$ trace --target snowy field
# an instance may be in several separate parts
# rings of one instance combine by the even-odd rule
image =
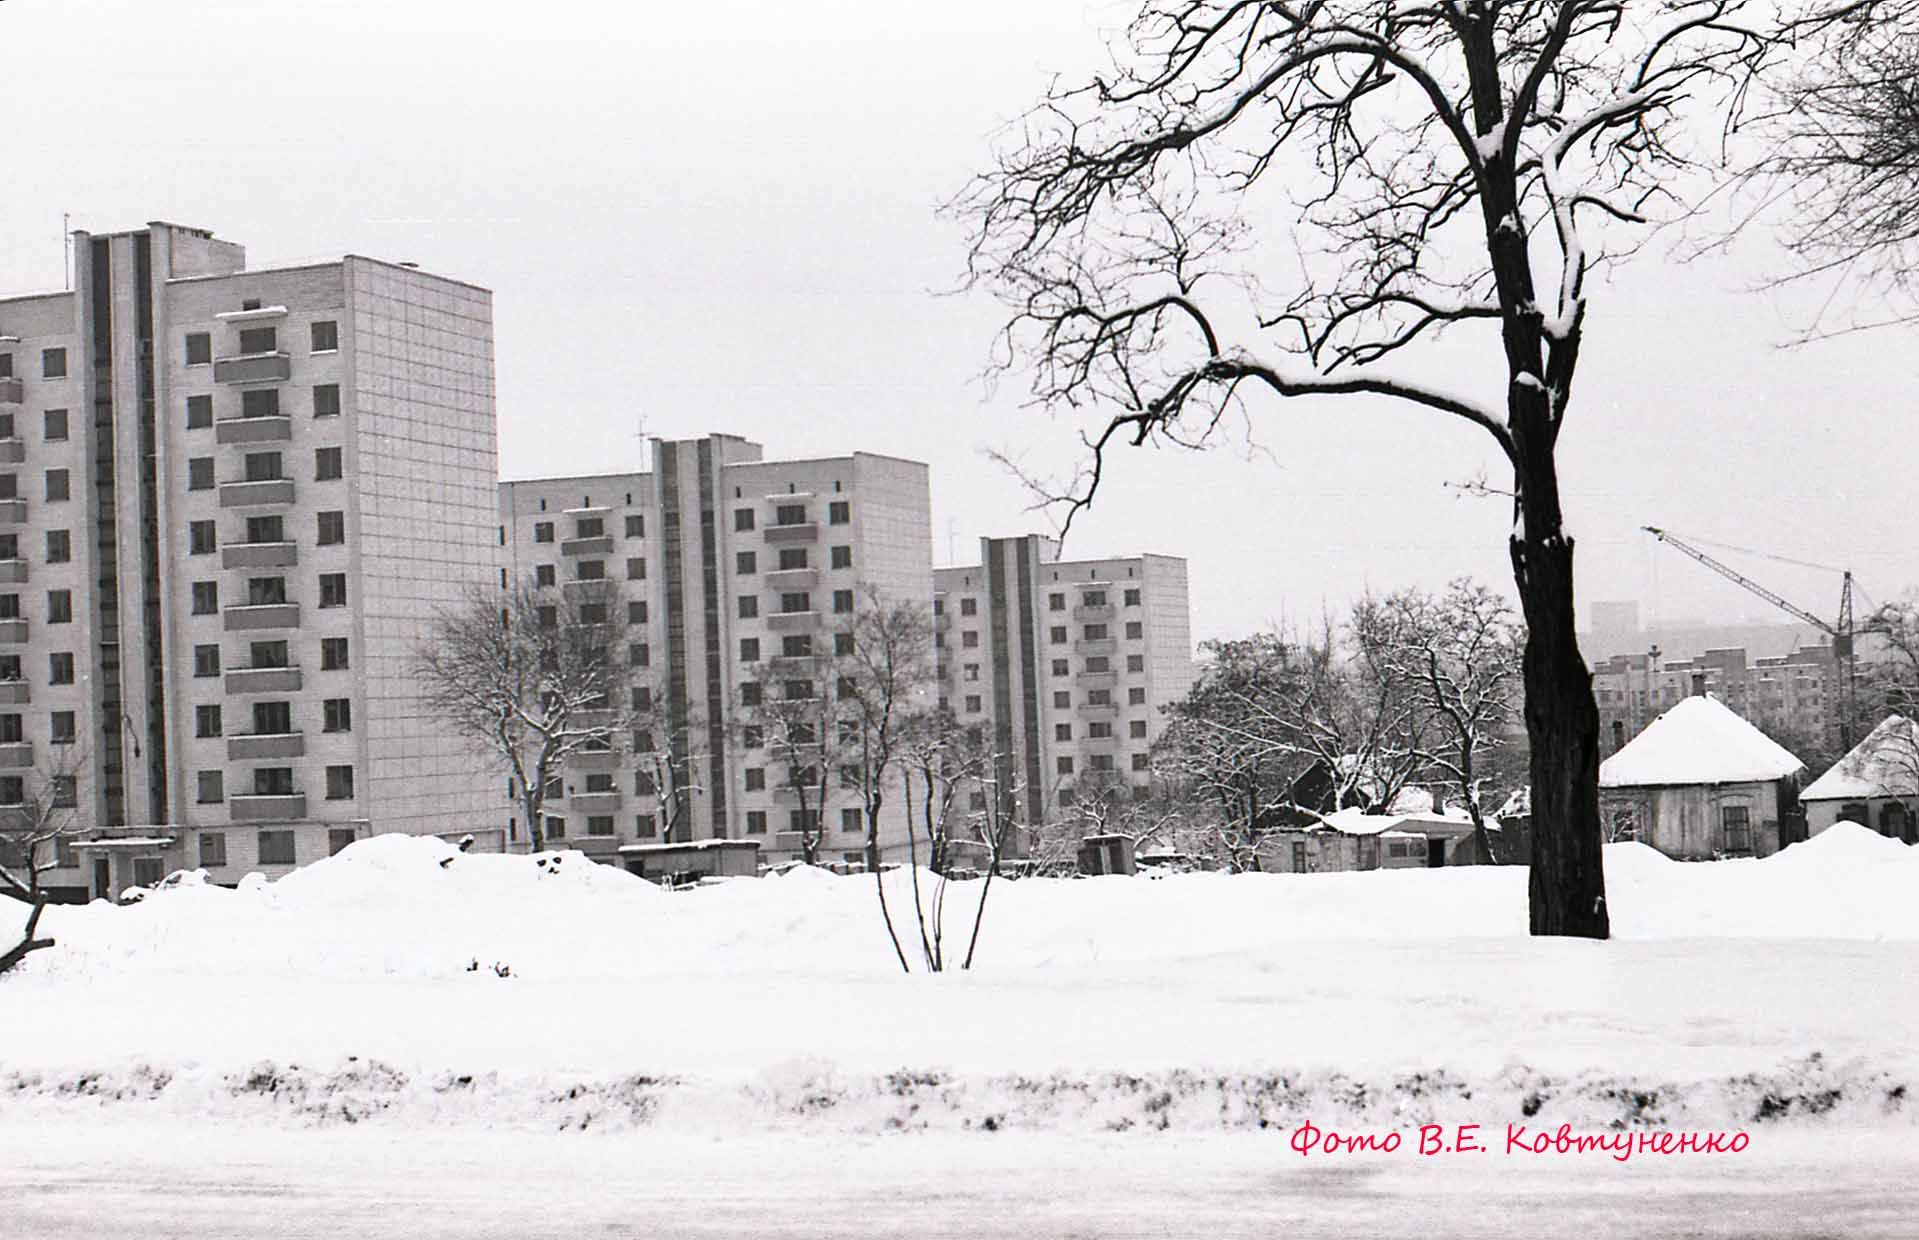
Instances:
[[[904,1193],[953,1207],[1033,1200],[1033,1234],[1184,1235],[1193,1209],[1345,1230],[1366,1225],[1365,1201],[1408,1203],[1442,1187],[1470,1219],[1483,1192],[1561,1194],[1557,1207],[1621,1232],[1619,1185],[1664,1178],[1666,1200],[1760,1200],[1796,1175],[1865,1186],[1838,1234],[1905,1234],[1873,1212],[1919,1206],[1919,1047],[1919,851],[1845,824],[1767,860],[1687,865],[1630,844],[1607,849],[1614,942],[1533,941],[1525,935],[1524,870],[1467,868],[1322,875],[1197,875],[994,883],[974,971],[902,977],[881,928],[873,880],[804,872],[670,893],[586,860],[461,856],[437,841],[377,838],[269,886],[162,890],[135,907],[54,908],[42,923],[60,942],[0,985],[0,1191],[29,1234],[155,1234],[97,1231],[100,1194],[208,1195],[308,1201],[319,1225],[360,1198],[410,1201],[453,1234],[543,1235],[505,1222],[541,1199],[453,1192],[488,1162],[574,1168],[615,1218],[621,1184],[689,1187],[673,1167],[689,1159],[771,1203],[784,1185]],[[1703,1159],[1485,1155],[1442,1177],[1408,1154],[1301,1158],[1288,1142],[1301,1126],[1414,1136],[1422,1124],[1585,1132],[1747,1131],[1751,1150]],[[864,1231],[834,1226],[833,1195],[783,1223],[711,1234],[964,1234],[863,1210]],[[1079,1177],[1137,1230],[1047,1215]],[[1695,1229],[1690,1235],[1818,1234],[1837,1206],[1798,1205],[1766,1227]],[[948,952],[962,955],[978,881],[948,889]],[[908,873],[887,876],[895,915],[916,954]],[[631,1234],[705,1234],[661,1216]]]

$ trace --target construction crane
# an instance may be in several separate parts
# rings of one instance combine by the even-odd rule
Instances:
[[[1836,622],[1829,622],[1809,611],[1796,605],[1699,549],[1658,527],[1646,526],[1643,530],[1784,611],[1811,625],[1829,636],[1834,660],[1839,666],[1846,685],[1846,708],[1840,723],[1841,744],[1849,751],[1853,743],[1853,727],[1857,712],[1855,640],[1856,634],[1853,599],[1854,589],[1853,574],[1848,570],[1838,570],[1791,560],[1803,566],[1841,572],[1843,576],[1839,611]]]

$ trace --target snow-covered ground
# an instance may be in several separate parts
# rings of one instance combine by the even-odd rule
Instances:
[[[449,1159],[487,1160],[486,1143],[522,1133],[531,1162],[636,1158],[663,1141],[718,1163],[774,1164],[796,1138],[811,1152],[801,1179],[850,1186],[890,1159],[923,1191],[996,1174],[986,1142],[1023,1142],[1026,1192],[1071,1180],[1075,1142],[1118,1143],[1112,1166],[1153,1165],[1165,1179],[1133,1186],[1171,1211],[1205,1159],[1248,1168],[1287,1165],[1299,1126],[1414,1136],[1421,1124],[1526,1125],[1530,1132],[1747,1131],[1776,1158],[1869,1145],[1912,1185],[1919,1076],[1919,852],[1846,823],[1765,861],[1677,864],[1634,844],[1609,847],[1606,866],[1616,940],[1604,944],[1527,938],[1523,869],[1467,869],[1320,875],[1197,875],[994,883],[974,971],[903,977],[881,928],[874,881],[809,871],[670,893],[589,861],[459,855],[437,841],[380,837],[271,885],[163,890],[134,907],[55,908],[42,924],[59,942],[0,984],[0,1166],[0,1196],[14,1185],[104,1181],[133,1138],[94,1142],[86,1134],[158,1132],[127,1172],[173,1186],[247,1181],[245,1150],[259,1150],[258,1179],[291,1174],[305,1141],[345,1142],[362,1151],[429,1128]],[[1522,1174],[1579,1188],[1602,1215],[1614,1182],[1591,1158],[1514,1160],[1501,1152],[1464,1178]],[[948,953],[962,955],[980,882],[948,888]],[[918,956],[909,874],[894,873],[887,892],[910,955]],[[1674,1194],[1709,1192],[1738,1160],[1716,1156],[1675,1180]],[[1400,1158],[1388,1196],[1440,1181]],[[322,1222],[325,1185],[295,1175],[285,1191],[311,1196]],[[194,1161],[215,1132],[234,1149],[228,1163]],[[44,1234],[91,1234],[55,1206]]]

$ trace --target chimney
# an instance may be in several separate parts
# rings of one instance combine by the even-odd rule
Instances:
[[[1692,695],[1700,697],[1706,696],[1707,690],[1707,674],[1702,671],[1694,671],[1691,676],[1692,688]]]
[[[1625,725],[1623,721],[1615,719],[1612,723],[1612,735],[1614,752],[1618,752],[1625,745]]]

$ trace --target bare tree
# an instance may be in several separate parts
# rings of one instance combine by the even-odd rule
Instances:
[[[1574,630],[1573,543],[1564,526],[1555,456],[1584,336],[1590,270],[1626,250],[1612,238],[1676,187],[1695,140],[1713,140],[1769,52],[1764,10],[1743,0],[1440,0],[1247,3],[1242,0],[1143,0],[1105,76],[1051,91],[953,207],[974,224],[968,274],[1011,307],[998,364],[1030,368],[1037,400],[1055,409],[1102,411],[1081,477],[1049,492],[1073,515],[1095,500],[1109,449],[1124,443],[1202,446],[1257,398],[1383,398],[1485,433],[1513,470],[1511,560],[1528,633],[1524,670],[1535,828],[1529,907],[1534,934],[1607,937],[1597,790],[1597,710]],[[1493,402],[1446,385],[1468,368],[1439,338],[1454,329],[1476,340],[1500,394]],[[1271,302],[1258,281],[1280,270],[1296,271],[1297,295]],[[1295,243],[1260,264],[1255,244],[1267,237]]]
[[[1757,131],[1763,140],[1760,154],[1743,170],[1746,178],[1764,187],[1763,202],[1784,199],[1783,234],[1806,276],[1832,276],[1861,292],[1877,288],[1908,304],[1919,291],[1919,0],[1817,0],[1785,5],[1785,32],[1798,46]],[[1919,311],[1906,309],[1896,317],[1909,322]]]
[[[85,761],[76,746],[55,746],[49,763],[25,776],[21,802],[0,809],[0,894],[25,904],[28,913],[18,940],[0,953],[0,976],[11,970],[31,953],[56,946],[54,939],[37,937],[39,922],[49,899],[41,881],[44,872],[69,863],[68,847],[86,826],[78,816],[78,778]]]
[[[826,825],[823,817],[834,779],[857,747],[857,735],[842,729],[840,658],[832,652],[836,634],[785,634],[781,654],[749,664],[740,687],[734,725],[742,750],[767,754],[772,785],[798,804],[789,828],[798,838],[803,864],[816,865]]]
[[[532,852],[545,847],[543,808],[550,790],[561,778],[568,760],[579,754],[613,751],[635,728],[657,728],[660,712],[650,685],[640,685],[620,645],[624,615],[618,589],[607,583],[569,582],[562,588],[522,586],[509,592],[474,586],[460,605],[441,611],[414,656],[432,710],[454,730],[495,753],[506,766],[526,818]]]
[[[1497,858],[1482,810],[1481,787],[1519,716],[1524,633],[1509,604],[1492,589],[1467,579],[1458,579],[1439,597],[1411,589],[1364,600],[1354,609],[1353,626],[1357,640],[1386,676],[1398,681],[1430,727],[1423,758],[1457,788],[1470,816],[1479,853],[1489,861]]]

